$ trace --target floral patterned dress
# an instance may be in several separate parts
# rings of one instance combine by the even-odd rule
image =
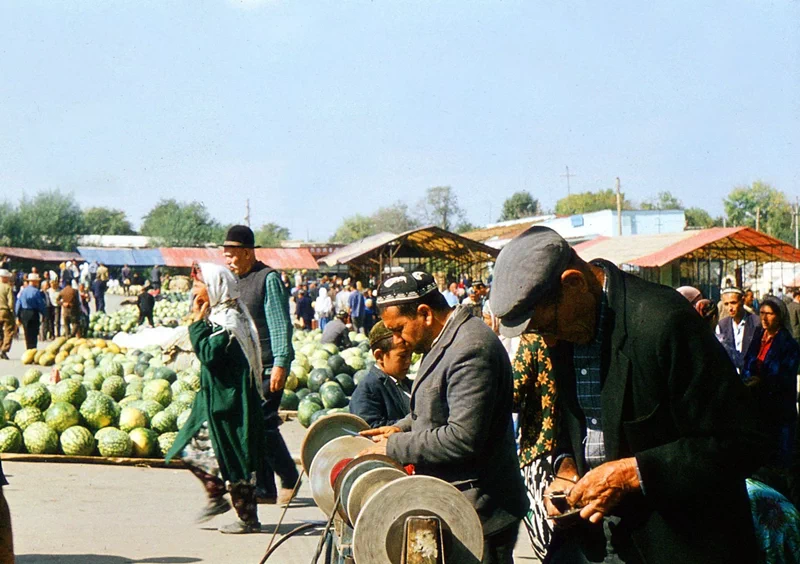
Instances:
[[[525,480],[531,507],[525,520],[533,549],[539,558],[544,558],[553,532],[544,505],[544,490],[552,480],[552,457],[555,447],[556,425],[556,388],[549,352],[542,338],[534,334],[524,334],[512,363],[514,382],[514,410],[519,413],[520,445],[519,459]]]

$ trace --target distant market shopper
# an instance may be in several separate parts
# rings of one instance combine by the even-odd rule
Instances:
[[[155,299],[149,292],[149,283],[141,287],[137,300],[137,305],[139,309],[139,313],[138,324],[140,325],[144,323],[145,319],[149,322],[152,327],[154,327],[153,314]]]
[[[224,254],[228,268],[238,276],[242,303],[254,321],[260,342],[263,371],[263,395],[262,410],[264,422],[264,457],[257,484],[259,503],[286,503],[291,500],[293,489],[300,478],[292,457],[279,431],[280,419],[278,412],[289,367],[295,355],[291,345],[292,325],[289,309],[289,295],[281,280],[279,273],[256,259],[254,234],[248,226],[237,225],[229,228],[223,246]],[[280,478],[280,490],[276,488],[274,473]]]
[[[261,381],[261,353],[255,324],[241,303],[237,280],[233,274],[221,266],[205,263],[192,268],[193,286],[192,324],[188,330],[195,353],[201,364],[201,388],[194,401],[189,419],[182,428],[166,457],[167,462],[178,455],[202,483],[208,496],[208,503],[197,519],[202,522],[228,511],[232,506],[223,496],[229,491],[239,521],[219,529],[221,533],[236,534],[260,532],[255,491],[256,469],[263,436],[259,408]]]
[[[20,292],[15,307],[15,311],[18,322],[24,329],[26,345],[26,349],[33,349],[37,348],[40,325],[40,316],[45,315],[46,311],[46,305],[43,294],[39,289],[40,278],[38,274],[32,273],[27,276],[27,284]]]
[[[1,268],[0,273],[0,359],[8,359],[8,356],[16,330],[16,322],[13,287],[11,281],[12,276],[10,271]]]

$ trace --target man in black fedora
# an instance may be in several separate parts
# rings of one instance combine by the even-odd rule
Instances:
[[[262,353],[262,362],[264,369],[264,401],[262,405],[266,431],[263,467],[257,478],[257,494],[260,503],[288,503],[299,477],[297,469],[278,428],[281,423],[278,412],[285,382],[294,354],[291,344],[292,325],[289,313],[288,294],[281,281],[279,273],[256,259],[254,233],[249,227],[237,224],[228,230],[223,246],[226,263],[229,269],[238,276],[241,299],[254,321],[258,332]],[[280,478],[280,491],[276,488],[274,473]]]
[[[500,333],[512,338],[530,331],[541,335],[550,349],[560,416],[554,466],[556,477],[545,492],[547,512],[555,518],[556,530],[547,560],[551,563],[706,563],[757,562],[756,543],[745,480],[760,464],[765,453],[750,397],[728,356],[702,318],[678,292],[622,271],[609,261],[584,262],[560,235],[547,228],[534,226],[503,248],[495,264],[491,303],[494,314],[500,318]]]

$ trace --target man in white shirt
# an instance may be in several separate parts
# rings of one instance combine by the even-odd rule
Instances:
[[[761,324],[758,316],[746,312],[744,308],[743,292],[739,288],[731,287],[722,290],[722,304],[728,315],[719,321],[716,330],[717,336],[737,369],[741,374],[745,355],[749,347],[756,329]]]

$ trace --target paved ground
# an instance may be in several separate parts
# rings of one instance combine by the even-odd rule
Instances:
[[[2,464],[11,484],[3,489],[11,508],[18,563],[24,564],[120,564],[124,563],[177,564],[198,562],[212,564],[258,564],[265,552],[281,510],[275,506],[260,505],[259,512],[264,534],[237,536],[222,535],[215,528],[234,519],[233,511],[202,525],[196,525],[193,518],[204,502],[202,489],[196,479],[184,470],[48,463],[6,462]],[[280,564],[309,564],[320,536],[316,533],[289,539],[268,561]],[[325,517],[314,504],[308,486],[305,482],[300,490],[298,506],[290,508],[279,534],[285,534],[304,522],[321,520]],[[17,360],[23,351],[24,341],[14,343],[10,361],[0,361],[0,374],[22,374],[25,368]],[[305,430],[294,420],[281,427],[291,451],[297,454]],[[516,557],[517,562],[526,563],[539,562],[532,555],[525,533],[521,532]]]

